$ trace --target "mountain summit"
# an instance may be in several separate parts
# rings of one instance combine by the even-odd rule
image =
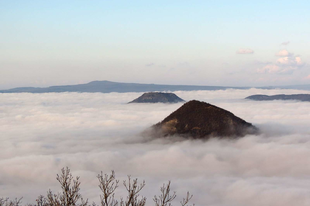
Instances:
[[[178,97],[178,96],[173,93],[152,92],[151,92],[147,92],[149,93],[145,93],[136,99],[128,103],[173,103],[184,102],[184,100]]]
[[[178,135],[187,137],[188,136],[194,138],[224,137],[234,138],[244,136],[247,134],[254,134],[258,133],[258,129],[251,124],[247,122],[236,116],[230,112],[210,104],[203,102],[193,100],[186,103],[174,112],[167,117],[161,122],[153,126],[156,136],[163,136]]]

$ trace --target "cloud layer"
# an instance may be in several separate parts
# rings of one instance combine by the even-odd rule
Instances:
[[[6,197],[24,197],[23,203],[33,203],[39,194],[45,195],[49,188],[55,191],[59,189],[55,176],[63,166],[69,166],[74,174],[81,176],[83,196],[99,203],[99,191],[96,175],[101,171],[107,173],[114,169],[118,178],[122,180],[129,174],[140,179],[145,179],[147,184],[142,194],[148,197],[149,205],[154,194],[159,194],[159,186],[168,180],[172,180],[172,189],[177,191],[178,197],[184,196],[189,189],[194,195],[193,201],[198,205],[231,206],[289,206],[294,205],[305,206],[310,204],[309,191],[310,175],[310,130],[308,126],[310,110],[309,103],[289,101],[255,102],[243,99],[248,95],[257,94],[292,94],[298,92],[293,90],[265,90],[252,89],[248,90],[237,90],[176,92],[177,95],[186,100],[196,99],[208,102],[228,110],[240,117],[259,126],[264,133],[259,136],[248,136],[235,141],[213,140],[205,142],[197,141],[184,141],[156,140],[145,143],[139,132],[159,121],[181,106],[181,104],[125,104],[142,93],[108,94],[69,93],[55,94],[0,94],[0,131],[1,135],[0,156],[0,195]],[[119,193],[124,194],[123,190],[119,187]]]

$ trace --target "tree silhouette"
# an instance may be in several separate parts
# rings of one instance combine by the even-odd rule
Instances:
[[[140,184],[137,178],[133,179],[128,174],[128,179],[123,181],[123,185],[127,192],[127,196],[125,199],[121,197],[119,201],[115,199],[115,192],[119,185],[119,180],[116,179],[115,173],[113,170],[110,175],[101,173],[97,177],[99,181],[99,188],[102,193],[100,196],[100,206],[145,206],[147,199],[139,194],[146,184],[143,180]],[[83,199],[80,193],[80,177],[73,177],[68,167],[61,169],[61,173],[56,175],[56,179],[60,184],[62,192],[55,194],[49,189],[46,196],[40,195],[36,200],[36,204],[27,204],[27,206],[99,206],[95,203],[89,204],[87,199]],[[160,190],[160,196],[155,195],[153,199],[155,206],[173,206],[172,203],[176,196],[176,192],[171,192],[171,183],[170,180],[166,186],[164,183]],[[0,198],[0,206],[21,206],[21,199],[9,200],[8,198]],[[187,206],[193,196],[187,191],[187,196],[180,202],[181,206]]]

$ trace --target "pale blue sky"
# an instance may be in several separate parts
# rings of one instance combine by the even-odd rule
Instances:
[[[0,0],[0,88],[8,88],[18,86],[41,86],[82,83],[94,80],[105,80],[129,82],[179,84],[254,86],[300,84],[310,84],[310,71],[308,66],[310,55],[309,49],[310,23],[310,1],[207,1],[145,1],[95,1],[62,0],[44,1],[34,0],[28,1]],[[286,50],[281,55],[275,56],[280,50]]]

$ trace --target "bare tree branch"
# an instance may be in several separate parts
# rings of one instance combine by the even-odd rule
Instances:
[[[97,177],[99,181],[99,187],[101,190],[103,194],[104,195],[100,195],[101,203],[102,206],[116,206],[118,205],[118,201],[114,198],[116,188],[118,187],[119,180],[116,180],[115,177],[115,173],[113,170],[112,173],[110,176],[106,174],[103,175],[102,171]]]
[[[18,199],[16,198],[13,200],[8,199],[10,198],[0,198],[0,206],[19,206],[21,203],[22,198]]]
[[[128,184],[125,179],[123,182],[123,186],[124,185],[128,193],[128,195],[126,201],[123,201],[121,198],[121,206],[144,206],[146,203],[146,199],[145,197],[141,197],[141,199],[138,199],[139,195],[138,193],[143,189],[145,185],[145,181],[141,182],[143,183],[138,184],[138,178],[131,180],[131,176],[128,176]]]
[[[170,187],[171,181],[169,181],[167,185],[163,184],[163,185],[160,189],[161,193],[159,197],[158,197],[155,195],[153,199],[153,202],[154,200],[156,206],[171,206],[171,202],[176,198],[176,192],[173,192],[173,194],[170,194]]]
[[[186,206],[192,198],[194,196],[192,195],[188,192],[187,191],[187,195],[186,198],[182,198],[184,199],[180,202],[181,204],[181,206]],[[194,203],[193,206],[195,206]]]
[[[48,191],[46,201],[47,201],[47,205],[54,206],[87,206],[88,202],[88,200],[84,201],[81,194],[79,193],[80,189],[80,183],[78,175],[75,179],[74,179],[68,167],[64,168],[62,168],[60,176],[58,173],[56,178],[57,180],[60,184],[62,189],[62,193],[57,194],[53,194],[51,190]],[[80,199],[81,203],[77,205],[77,203]]]

